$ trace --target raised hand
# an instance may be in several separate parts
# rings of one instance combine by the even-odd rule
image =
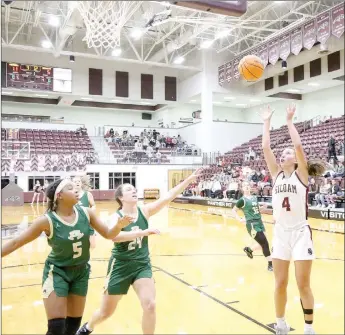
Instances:
[[[271,109],[270,105],[267,105],[267,107],[262,109],[261,108],[259,112],[258,112],[263,121],[269,121],[271,118],[274,112],[275,111]]]
[[[160,231],[157,229],[151,228],[147,228],[149,229],[144,230],[145,236],[154,235],[160,235]]]
[[[296,105],[294,104],[290,104],[287,108],[287,121],[289,121],[293,120],[294,115],[296,111]]]
[[[124,216],[118,219],[118,224],[123,228],[134,222],[134,219],[132,217],[128,216]]]
[[[201,176],[204,170],[204,168],[200,168],[198,169],[191,174],[187,179],[191,182],[197,179],[197,178]]]

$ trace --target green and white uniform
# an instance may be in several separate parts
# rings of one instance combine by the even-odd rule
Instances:
[[[104,289],[107,290],[109,295],[118,295],[127,294],[130,286],[137,280],[141,278],[152,278],[152,272],[149,253],[148,240],[148,236],[143,237],[139,237],[132,241],[116,243],[115,242],[109,262],[106,281]],[[121,230],[125,232],[144,230],[148,229],[148,223],[140,208],[138,206],[138,217],[137,221],[132,223],[126,227]],[[120,210],[116,212],[120,217],[124,217]]]
[[[257,232],[265,232],[265,228],[263,224],[257,198],[258,197],[254,196],[247,197],[244,196],[238,200],[236,204],[236,208],[242,209],[243,212],[246,220],[246,227],[249,234],[253,237],[255,237]]]
[[[88,192],[83,191],[83,193],[81,197],[79,197],[79,202],[77,203],[81,206],[88,208],[90,208],[90,203],[88,197]],[[94,235],[95,234],[95,230],[90,226],[90,235]]]
[[[46,260],[43,273],[42,287],[43,297],[47,299],[54,290],[58,297],[65,297],[71,294],[82,296],[86,296],[88,288],[88,283],[90,271],[90,265],[88,264],[90,257],[90,244],[89,240],[90,232],[90,220],[86,209],[76,204],[74,208],[76,216],[74,223],[69,223],[65,221],[54,212],[52,211],[44,215],[49,219],[50,227],[50,236],[48,236],[48,244],[52,249]]]

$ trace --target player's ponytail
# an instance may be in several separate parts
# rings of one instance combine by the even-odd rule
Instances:
[[[90,175],[85,174],[87,175],[82,175],[80,178],[82,185],[81,187],[83,191],[87,191],[86,192],[90,190],[91,188],[91,182]]]
[[[119,210],[121,210],[123,205],[121,200],[119,198],[123,196],[123,184],[122,184],[118,186],[115,191],[115,199],[119,205]]]
[[[325,171],[328,169],[333,170],[333,167],[328,163],[319,159],[309,159],[307,163],[308,172],[309,176],[320,176],[324,175]]]
[[[54,198],[56,190],[62,181],[62,179],[59,179],[55,181],[47,186],[46,192],[47,202],[47,211],[55,211],[57,206],[58,205],[54,202]]]

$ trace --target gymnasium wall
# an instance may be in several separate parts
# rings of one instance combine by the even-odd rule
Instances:
[[[337,86],[309,93],[303,95],[301,101],[293,100],[279,100],[269,104],[275,111],[274,115],[272,119],[272,124],[275,129],[287,123],[286,122],[286,106],[290,103],[295,103],[297,107],[296,116],[296,122],[309,120],[317,116],[326,117],[338,117],[344,114],[344,85]],[[243,110],[245,120],[248,122],[261,122],[260,116],[257,113],[263,105]]]

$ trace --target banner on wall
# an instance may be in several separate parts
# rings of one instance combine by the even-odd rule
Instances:
[[[228,62],[219,68],[219,82],[223,83],[239,79],[238,66],[240,60],[247,54],[253,54],[258,56],[262,61],[265,67],[270,63],[273,65],[280,59],[285,60],[289,57],[290,53],[297,55],[300,53],[303,47],[309,50],[314,46],[317,41],[324,45],[332,34],[334,37],[340,38],[344,33],[344,3],[342,3],[320,14],[315,18],[293,29],[287,33],[282,33],[282,35],[273,40],[268,41],[259,46],[257,46],[253,49],[242,54],[232,62]],[[232,64],[232,75],[227,76],[226,69],[229,64]]]

